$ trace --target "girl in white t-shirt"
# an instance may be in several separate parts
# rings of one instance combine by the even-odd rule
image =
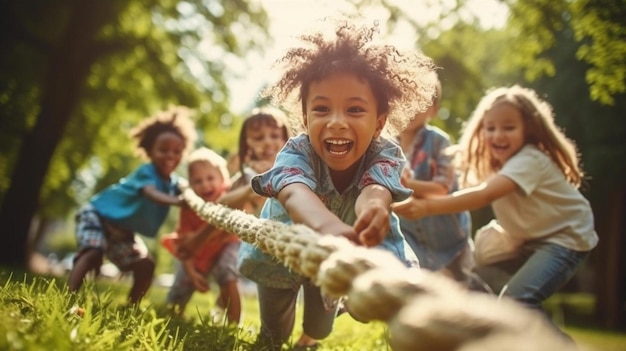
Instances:
[[[496,220],[480,230],[476,238],[476,259],[478,266],[474,269],[496,293],[509,296],[530,307],[540,309],[542,302],[553,294],[571,278],[598,241],[592,211],[588,202],[578,190],[582,177],[575,146],[554,123],[551,106],[539,98],[534,91],[517,86],[496,88],[485,95],[470,119],[460,141],[460,168],[465,188],[450,195],[424,199],[411,198],[405,202],[394,204],[393,210],[401,216],[412,219],[427,216],[477,209],[491,204]]]

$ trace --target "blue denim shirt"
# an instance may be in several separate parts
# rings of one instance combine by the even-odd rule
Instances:
[[[398,145],[383,138],[373,141],[361,160],[353,183],[346,188],[341,194],[335,189],[327,166],[315,152],[306,134],[301,134],[289,140],[277,156],[275,163],[272,169],[252,179],[252,186],[255,192],[269,197],[261,211],[260,217],[288,224],[293,223],[287,212],[275,197],[284,186],[294,183],[303,183],[314,191],[330,211],[337,215],[345,224],[353,225],[356,220],[355,205],[357,197],[365,186],[378,183],[391,191],[393,201],[401,201],[411,196],[412,191],[401,185],[400,177],[406,161],[402,152]],[[240,272],[251,280],[263,285],[278,288],[296,288],[306,279],[296,274],[251,244],[243,243],[240,248],[238,264]],[[401,234],[398,217],[393,212],[390,216],[390,231],[384,240],[378,247],[389,251],[408,266],[418,266],[417,259]]]
[[[416,220],[401,218],[401,228],[409,244],[419,258],[421,266],[432,270],[438,270],[448,265],[467,244],[471,229],[471,217],[468,211],[459,213],[424,217]],[[448,188],[450,193],[458,190],[458,182],[456,172],[452,164],[453,155],[447,153],[445,149],[451,145],[448,135],[436,127],[425,125],[417,134],[413,143],[412,149],[407,155],[414,178],[419,180],[439,182]]]

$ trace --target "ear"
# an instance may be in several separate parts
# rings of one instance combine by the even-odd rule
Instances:
[[[386,122],[387,116],[386,114],[380,114],[382,115],[378,115],[376,119],[376,128],[374,133],[373,138],[374,139],[378,138],[381,134]]]

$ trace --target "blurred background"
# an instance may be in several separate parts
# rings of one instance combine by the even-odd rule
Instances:
[[[326,16],[358,15],[380,23],[381,37],[405,49],[420,49],[440,65],[444,99],[437,119],[432,122],[457,139],[464,123],[485,91],[491,87],[518,84],[532,88],[553,105],[557,122],[578,145],[587,179],[580,191],[592,202],[600,243],[576,278],[563,291],[590,297],[592,324],[611,330],[626,330],[626,240],[626,168],[622,164],[626,157],[626,0],[372,0],[368,1],[318,0],[118,0],[96,1],[68,0],[0,0],[0,237],[0,265],[6,269],[28,269],[45,273],[66,274],[75,248],[73,213],[93,194],[126,175],[139,164],[127,133],[139,120],[171,105],[184,105],[194,109],[200,143],[227,156],[235,152],[242,118],[255,106],[264,103],[256,97],[270,77],[270,67],[297,34]],[[172,259],[153,243],[163,277],[171,271]],[[491,219],[491,211],[487,208],[472,212],[475,228]],[[173,209],[163,232],[173,229],[178,213]]]

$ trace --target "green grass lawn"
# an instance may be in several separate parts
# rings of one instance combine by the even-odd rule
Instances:
[[[188,306],[183,318],[171,318],[164,310],[163,303],[167,292],[167,288],[153,287],[138,308],[129,308],[125,303],[129,283],[103,280],[87,282],[81,293],[75,295],[67,293],[64,279],[0,271],[0,350],[192,350],[258,350],[252,345],[259,327],[258,308],[255,298],[251,296],[244,297],[242,322],[239,328],[227,327],[221,322],[214,322],[208,318],[216,296],[212,293],[195,294]],[[626,350],[626,334],[601,330],[592,327],[570,324],[570,319],[574,320],[572,313],[588,313],[594,304],[591,296],[578,294],[565,296],[561,295],[548,301],[547,307],[566,332],[574,338],[582,351],[615,351]],[[332,334],[324,341],[320,350],[391,350],[386,342],[386,324],[381,322],[364,324],[354,321],[348,314],[338,317]],[[300,334],[300,317],[298,313],[294,338]],[[78,305],[85,309],[85,315],[79,316],[73,308]]]

